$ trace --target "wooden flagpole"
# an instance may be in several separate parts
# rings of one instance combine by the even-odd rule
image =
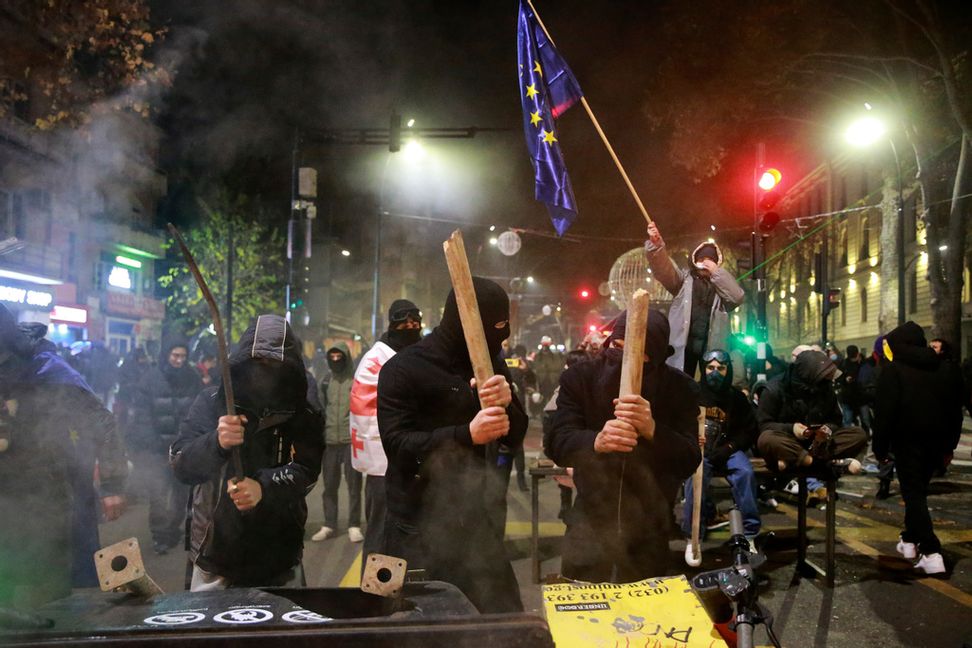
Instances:
[[[652,220],[647,211],[614,150],[585,97],[582,94],[580,101],[616,166],[647,224],[651,224]],[[531,0],[526,0],[534,14],[538,23],[545,34],[550,43],[555,46],[554,41],[545,26],[534,6]]]

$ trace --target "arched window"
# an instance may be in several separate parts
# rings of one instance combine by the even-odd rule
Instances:
[[[867,292],[866,288],[861,287],[860,292],[860,299],[861,321],[862,323],[866,323],[868,320],[868,299]]]
[[[870,231],[869,220],[867,216],[862,216],[860,220],[859,241],[860,243],[858,259],[858,263],[867,259],[871,256],[870,249]]]
[[[838,231],[838,247],[839,255],[838,268],[842,268],[847,266],[849,261],[848,256],[848,247],[847,228],[846,223],[840,223]]]

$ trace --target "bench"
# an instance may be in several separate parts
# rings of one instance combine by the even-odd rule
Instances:
[[[770,472],[762,458],[751,458],[752,465],[757,476],[777,476],[789,479],[796,479],[799,485],[797,516],[797,570],[804,575],[812,576],[817,575],[824,577],[827,587],[833,588],[835,584],[836,562],[836,496],[837,476],[831,471],[818,471],[794,470],[779,472]],[[816,478],[825,483],[827,491],[825,518],[825,562],[822,568],[807,558],[807,478]],[[532,490],[531,566],[534,584],[541,582],[539,551],[539,481],[547,477],[567,474],[567,469],[554,465],[548,460],[540,460],[529,468]]]

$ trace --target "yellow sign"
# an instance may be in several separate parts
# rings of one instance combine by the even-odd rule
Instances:
[[[556,584],[543,586],[545,615],[556,645],[560,648],[584,647],[629,648],[716,648],[727,646],[714,628],[700,601],[683,575],[665,578],[654,578],[627,584]]]

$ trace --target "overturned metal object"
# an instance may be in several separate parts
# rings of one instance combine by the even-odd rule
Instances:
[[[361,591],[385,597],[391,597],[400,595],[407,571],[407,563],[404,559],[375,553],[367,555],[365,568],[361,583]]]
[[[133,537],[99,550],[94,554],[94,558],[101,590],[106,591],[126,590],[146,598],[165,593],[146,572],[142,558],[137,538]]]

